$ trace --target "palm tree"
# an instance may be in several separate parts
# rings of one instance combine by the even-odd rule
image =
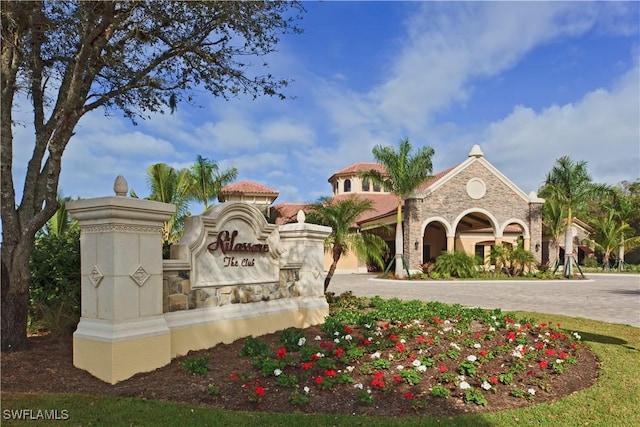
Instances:
[[[370,200],[353,195],[349,198],[338,200],[325,198],[312,205],[306,218],[308,223],[314,223],[331,227],[332,231],[325,241],[325,251],[331,251],[332,257],[332,263],[324,282],[325,293],[335,272],[338,262],[342,255],[352,252],[361,260],[366,262],[371,260],[382,268],[384,264],[383,257],[387,250],[386,242],[380,237],[372,233],[360,232],[357,228],[356,220],[364,213],[372,210],[372,204]]]
[[[633,198],[631,194],[627,194],[617,187],[612,193],[612,204],[611,208],[615,214],[616,221],[619,227],[628,230],[621,234],[618,249],[618,270],[622,272],[624,265],[624,259],[625,253],[637,246],[632,242],[631,244],[624,239],[634,235],[636,230],[630,224],[633,218],[639,216],[640,208],[638,204],[638,200]]]
[[[566,229],[566,217],[567,215],[565,206],[554,199],[549,199],[544,203],[542,212],[544,232],[551,237],[553,241],[555,257],[554,257],[556,264],[559,260],[560,240]]]
[[[70,231],[75,229],[79,226],[78,222],[72,219],[66,209],[66,202],[72,199],[69,197],[63,197],[61,193],[58,193],[57,200],[59,206],[54,216],[50,218],[40,232],[40,234],[62,236]]]
[[[163,240],[167,245],[175,242],[180,238],[185,217],[189,215],[188,206],[189,195],[191,194],[192,182],[190,172],[188,169],[177,170],[170,166],[164,163],[157,163],[148,167],[147,172],[147,180],[151,193],[147,199],[176,205],[176,212],[164,223]]]
[[[373,153],[375,160],[386,168],[386,176],[374,170],[360,174],[362,179],[369,179],[375,184],[383,185],[397,197],[398,204],[396,217],[395,256],[395,274],[399,277],[404,277],[403,264],[403,248],[402,207],[403,201],[413,193],[432,173],[432,163],[431,159],[434,154],[433,148],[426,146],[419,149],[415,154],[411,156],[412,146],[408,139],[404,138],[399,142],[398,152],[391,146],[384,146],[378,145],[373,148]]]
[[[597,249],[601,251],[603,255],[603,269],[609,269],[610,265],[610,258],[616,249],[618,249],[618,264],[621,265],[624,259],[624,253],[631,250],[640,245],[640,236],[631,237],[634,231],[627,223],[620,221],[620,216],[619,212],[609,209],[605,217],[594,219],[592,225],[595,231],[595,235],[592,241]]]
[[[193,183],[190,196],[191,200],[195,200],[204,204],[205,212],[209,207],[208,203],[217,197],[222,187],[227,185],[237,178],[238,172],[236,168],[230,168],[220,172],[218,164],[214,161],[197,154],[195,163],[191,166],[191,176]]]
[[[542,193],[543,197],[553,200],[566,208],[565,256],[564,265],[564,276],[570,279],[573,275],[573,264],[576,260],[573,256],[573,243],[571,229],[575,212],[581,209],[588,200],[596,195],[609,191],[607,186],[592,183],[585,161],[574,162],[568,155],[557,159],[551,171],[547,174]]]

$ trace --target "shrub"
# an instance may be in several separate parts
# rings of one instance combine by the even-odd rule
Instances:
[[[190,375],[205,375],[208,371],[208,365],[210,358],[210,354],[205,354],[201,356],[196,358],[190,358],[183,361],[181,365],[184,370]]]
[[[245,339],[242,349],[240,351],[240,356],[248,356],[253,357],[260,356],[267,357],[270,353],[270,349],[267,343],[259,339],[250,336]]]
[[[42,327],[54,335],[62,336],[72,333],[80,319],[80,232],[79,227],[75,227],[63,234],[41,234],[37,239],[31,257],[29,266],[32,277],[30,285],[30,300],[29,323],[32,328]]]
[[[473,277],[477,271],[478,262],[474,256],[469,255],[462,251],[452,253],[444,252],[436,259],[435,268],[435,272],[444,278],[448,278],[450,276],[461,278],[466,278]]]

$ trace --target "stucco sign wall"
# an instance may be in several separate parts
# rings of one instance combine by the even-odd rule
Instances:
[[[257,209],[242,203],[226,203],[217,206],[202,216],[190,217],[185,223],[185,233],[179,243],[172,248],[172,258],[189,259],[191,263],[191,288],[271,283],[279,281],[279,259],[283,252],[276,226],[267,222]]]

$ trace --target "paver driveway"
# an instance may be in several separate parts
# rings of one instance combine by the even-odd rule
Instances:
[[[356,296],[373,296],[378,295],[384,298],[397,297],[404,300],[436,301],[488,308],[500,308],[507,311],[519,310],[561,314],[569,316],[589,318],[614,323],[620,323],[640,327],[640,275],[588,274],[586,280],[525,281],[401,281],[377,279],[375,275],[359,274],[340,274],[333,277],[328,290],[337,294],[351,290]]]

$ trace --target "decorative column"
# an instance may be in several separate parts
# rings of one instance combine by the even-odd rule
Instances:
[[[529,192],[529,220],[530,242],[530,246],[541,248],[543,234],[542,217],[542,209],[545,199],[538,197],[534,191]],[[533,253],[535,258],[539,264],[542,260],[542,251],[534,249]]]
[[[299,316],[304,316],[300,320],[303,325],[312,325],[322,323],[330,311],[324,295],[324,280],[326,275],[323,268],[324,258],[324,240],[332,232],[330,227],[304,223],[305,215],[303,211],[299,211],[297,217],[297,223],[285,224],[279,227],[280,242],[284,251],[280,261],[281,269],[294,268],[297,272],[297,286],[300,307]]]
[[[452,253],[454,253],[455,249],[455,236],[447,236],[447,244],[446,242],[447,248],[447,252]]]
[[[170,333],[163,316],[162,267],[162,237],[163,225],[175,211],[175,205],[127,197],[127,182],[122,176],[118,176],[114,184],[115,196],[67,202],[67,209],[72,216],[79,221],[81,229],[81,318],[73,340],[73,365],[86,371],[106,382],[114,384],[139,372],[151,371],[171,362],[171,346]]]

